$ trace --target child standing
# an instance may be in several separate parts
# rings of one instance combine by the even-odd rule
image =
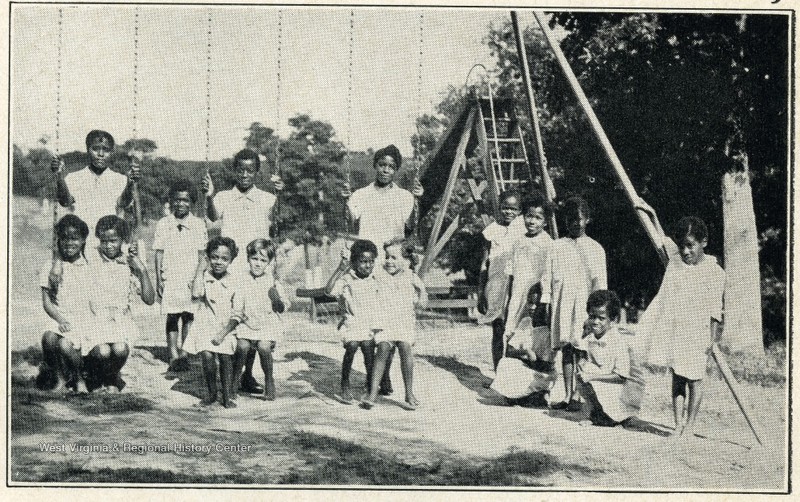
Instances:
[[[415,328],[416,322],[415,305],[427,303],[427,296],[424,283],[413,271],[413,246],[402,238],[396,238],[384,244],[385,257],[384,264],[385,273],[378,275],[381,301],[387,315],[382,324],[385,328],[375,332],[375,341],[377,348],[369,394],[362,404],[365,409],[371,409],[377,398],[379,384],[394,346],[398,346],[405,389],[405,401],[408,409],[415,409],[420,404],[413,393],[413,370],[414,362],[413,345],[415,341]]]
[[[355,354],[360,348],[363,354],[366,373],[366,392],[370,394],[372,378],[375,347],[374,335],[379,328],[378,313],[384,307],[379,300],[379,284],[373,272],[377,251],[375,244],[366,240],[356,240],[350,248],[350,264],[343,260],[338,269],[338,273],[333,275],[326,288],[326,294],[339,297],[343,318],[339,326],[345,350],[342,364],[341,383],[341,400],[348,404],[354,401],[350,386],[350,375]]]
[[[84,250],[89,231],[87,224],[74,214],[67,214],[57,222],[54,230],[57,237],[58,258],[61,264],[60,282],[56,292],[51,285],[50,276],[53,263],[49,259],[43,266],[39,274],[39,284],[41,288],[43,309],[54,322],[45,331],[42,336],[43,364],[37,382],[42,388],[50,388],[61,393],[68,385],[80,393],[87,393],[87,388],[82,373],[82,352],[88,350],[83,347],[82,341],[86,331],[92,329],[90,321],[91,313],[88,293],[93,289],[88,263],[84,255]]]
[[[708,229],[701,219],[692,216],[682,218],[675,227],[672,240],[666,237],[654,210],[642,200],[637,207],[648,213],[663,240],[669,260],[659,291],[642,317],[639,330],[648,336],[650,361],[657,364],[662,363],[670,367],[672,374],[672,394],[674,418],[676,425],[675,434],[679,436],[691,430],[696,419],[702,398],[702,380],[706,372],[707,352],[713,343],[720,339],[723,316],[723,295],[726,275],[713,256],[705,255],[704,251],[708,243]]]
[[[280,315],[288,306],[279,284],[275,279],[273,273],[277,246],[274,242],[263,239],[256,239],[248,244],[246,250],[250,271],[242,280],[239,290],[242,298],[243,322],[238,325],[237,332],[238,343],[234,368],[234,384],[235,386],[252,346],[256,348],[265,377],[265,388],[262,399],[271,401],[275,399],[275,384],[273,374],[273,358],[272,353],[276,346],[277,341],[281,338],[283,329]]]
[[[509,338],[527,310],[528,293],[535,284],[542,282],[549,266],[551,248],[553,243],[552,238],[544,231],[545,223],[550,214],[550,206],[543,194],[536,189],[522,199],[521,208],[526,231],[523,237],[513,243],[511,259],[507,261],[505,271],[509,278],[509,299],[505,327],[506,331],[503,341]],[[542,289],[546,289],[546,284],[542,283]],[[542,302],[546,301],[543,294]]]
[[[480,324],[492,324],[492,357],[495,370],[503,354],[505,323],[504,312],[507,301],[509,276],[505,272],[506,264],[511,257],[514,242],[525,233],[524,223],[520,216],[520,196],[518,192],[511,190],[500,194],[500,219],[489,224],[482,232],[484,239],[483,270],[480,275],[478,288],[479,292],[478,310],[481,315],[476,322]]]
[[[166,316],[166,333],[170,371],[186,371],[189,367],[188,360],[182,347],[194,317],[196,306],[192,300],[191,287],[193,278],[198,265],[203,259],[205,247],[208,240],[205,222],[191,213],[191,208],[197,198],[196,190],[187,180],[179,180],[172,184],[169,190],[169,201],[171,214],[163,218],[157,223],[153,245],[155,253],[156,288],[161,301],[161,313]]]
[[[551,254],[550,274],[543,284],[543,302],[551,304],[551,335],[553,342],[553,348],[562,350],[562,366],[565,391],[565,399],[553,405],[554,409],[580,410],[580,403],[575,398],[576,384],[574,374],[576,365],[580,359],[584,358],[586,349],[583,336],[583,326],[585,319],[585,306],[590,292],[607,288],[607,279],[605,253],[601,245],[586,235],[586,226],[590,221],[589,206],[582,197],[571,197],[565,201],[562,213],[568,235],[555,242]]]
[[[208,396],[200,401],[201,406],[209,406],[216,402],[219,395],[216,377],[218,362],[221,386],[221,403],[226,408],[235,408],[233,382],[233,355],[238,344],[233,332],[242,319],[242,299],[237,290],[237,282],[228,271],[231,262],[236,258],[238,250],[233,240],[227,237],[216,237],[208,242],[206,249],[206,259],[198,266],[192,286],[192,297],[201,301],[196,313],[194,322],[184,345],[186,352],[201,355]]]
[[[89,351],[85,361],[90,387],[109,386],[121,391],[126,385],[120,374],[129,354],[129,341],[135,339],[139,330],[130,315],[130,303],[133,295],[139,295],[145,304],[152,305],[155,300],[155,293],[145,266],[138,256],[136,244],[131,244],[128,256],[123,253],[122,247],[129,239],[129,228],[125,221],[114,215],[106,215],[97,222],[95,234],[100,243],[98,250],[100,259],[92,261],[90,268],[94,286],[91,291],[90,305],[94,318],[95,329],[87,332],[85,348]]]
[[[577,375],[581,393],[590,410],[589,416],[592,424],[602,426],[614,426],[632,417],[638,412],[639,403],[626,398],[624,389],[633,379],[631,371],[631,358],[627,339],[630,335],[617,326],[622,303],[614,292],[606,290],[597,290],[590,295],[586,305],[588,316],[585,336],[587,351],[587,358],[581,361]]]

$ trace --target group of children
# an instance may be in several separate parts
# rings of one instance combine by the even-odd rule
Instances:
[[[200,354],[207,388],[203,406],[219,401],[227,408],[235,407],[237,389],[259,393],[266,400],[275,399],[272,352],[282,335],[281,314],[288,306],[275,272],[276,243],[268,239],[274,195],[257,189],[252,182],[261,165],[257,153],[245,149],[235,156],[236,187],[216,194],[209,175],[201,181],[207,196],[204,220],[191,214],[197,193],[189,181],[174,182],[169,191],[170,214],[157,223],[153,247],[155,254],[155,289],[133,243],[125,249],[131,233],[125,221],[113,214],[130,203],[131,186],[140,175],[134,164],[127,177],[106,169],[114,138],[102,131],[92,131],[87,138],[90,166],[62,178],[63,164],[57,157],[51,166],[58,174],[58,201],[74,210],[56,223],[57,256],[43,267],[40,278],[44,310],[56,322],[43,334],[44,363],[40,383],[60,390],[69,385],[79,392],[103,388],[122,390],[126,383],[119,377],[137,330],[130,316],[131,297],[138,295],[149,306],[159,297],[164,315],[171,372],[189,369],[187,354]],[[511,190],[500,195],[500,218],[484,228],[485,251],[478,306],[481,323],[492,324],[491,353],[497,376],[492,386],[514,404],[543,405],[555,377],[554,362],[560,350],[566,398],[550,407],[575,412],[588,404],[592,422],[603,426],[619,423],[637,412],[641,383],[629,342],[634,334],[618,326],[621,306],[617,295],[607,289],[606,258],[602,246],[585,234],[591,216],[587,202],[578,196],[567,199],[560,210],[568,235],[554,241],[545,229],[553,208],[540,191],[523,194]],[[359,236],[324,289],[339,298],[343,316],[339,327],[344,345],[340,400],[348,404],[356,399],[349,380],[354,356],[361,350],[367,375],[361,406],[370,409],[380,393],[391,393],[383,385],[395,348],[399,351],[406,392],[404,405],[413,410],[419,403],[413,392],[415,308],[427,301],[424,284],[414,273],[413,247],[404,239],[421,186],[408,193],[392,183],[402,159],[395,146],[375,152],[376,182],[352,194],[345,186],[349,217],[360,222]],[[673,372],[672,391],[677,433],[693,423],[699,408],[706,350],[719,335],[725,274],[713,258],[703,254],[709,235],[701,219],[682,218],[672,238],[662,237],[671,258],[661,289],[636,332]],[[251,375],[256,353],[266,378],[263,388]],[[389,204],[388,224],[368,210],[377,204]],[[663,231],[651,207],[641,200],[638,208],[648,214],[663,237]],[[208,240],[207,225],[217,223],[221,236]],[[271,179],[277,191],[284,187],[280,178]],[[688,418],[683,411],[688,389]],[[247,258],[236,260],[242,246]],[[88,238],[93,224],[96,241]]]

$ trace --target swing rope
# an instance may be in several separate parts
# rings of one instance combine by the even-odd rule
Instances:
[[[139,7],[136,7],[134,13],[134,51],[133,74],[133,138],[132,151],[128,152],[129,162],[133,165],[135,164],[140,167],[143,159],[143,152],[139,151],[136,140],[138,139],[138,91],[139,43]],[[132,230],[132,242],[136,242],[138,231],[142,222],[142,209],[138,182],[133,182],[132,187],[132,194],[135,219]]]
[[[56,79],[56,99],[55,122],[55,154],[57,158],[60,153],[60,129],[62,82],[62,62],[63,40],[63,9],[59,8],[57,22],[57,56]],[[57,238],[55,227],[58,221],[58,181],[57,181],[53,188],[52,201],[52,210],[53,228],[51,244],[51,250],[54,259],[58,257]],[[60,175],[56,174],[56,181]]]
[[[282,10],[278,10],[277,33],[277,53],[276,60],[277,66],[276,75],[277,79],[276,88],[276,133],[281,125],[282,87],[282,60],[283,16]],[[280,159],[280,141],[276,135],[275,158],[275,174],[280,177],[281,176]]]
[[[210,130],[211,108],[211,88],[212,24],[212,17],[211,10],[209,7],[206,19],[207,25],[206,36],[207,34],[206,44],[206,96],[205,139],[205,162],[203,179],[209,176],[210,172],[209,160],[210,156]],[[201,190],[199,198],[199,216],[204,219],[207,217],[208,204],[205,190]]]
[[[347,122],[345,152],[345,175],[346,183],[349,185],[351,181],[351,161],[350,150],[352,127],[352,105],[353,83],[353,66],[354,44],[354,10],[351,9],[349,19],[348,76],[347,108],[346,117]]]
[[[416,126],[417,140],[414,145],[414,174],[412,183],[412,187],[415,187],[419,179],[423,153],[422,151],[420,122],[423,114],[422,95],[423,69],[424,43],[424,11],[421,11],[419,18],[419,38],[417,88],[417,111]],[[414,226],[412,234],[415,242],[419,242],[419,228],[420,224],[419,205],[419,197],[414,197]]]

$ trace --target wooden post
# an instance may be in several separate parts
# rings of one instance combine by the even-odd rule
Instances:
[[[735,401],[759,445],[763,446],[763,442],[761,440],[736,391],[736,386],[737,382],[729,367],[719,346],[716,343],[712,345],[712,355]]]
[[[521,72],[529,107],[527,109],[534,134],[538,161],[539,166],[547,200],[551,202],[556,198],[556,194],[554,186],[548,172],[546,156],[545,155],[534,94],[531,83],[529,65],[523,35],[520,28],[516,11],[511,11],[511,16],[512,24],[516,41],[516,46],[521,66]],[[551,236],[554,240],[558,238],[558,233],[555,215],[551,215],[549,223]]]
[[[614,173],[621,184],[642,225],[655,248],[663,264],[667,264],[668,258],[659,239],[655,228],[645,213],[635,208],[639,198],[634,188],[602,127],[591,106],[577,78],[571,68],[555,36],[549,28],[543,11],[534,10],[533,14],[544,34],[564,74],[589,121],[592,128],[613,168]]]

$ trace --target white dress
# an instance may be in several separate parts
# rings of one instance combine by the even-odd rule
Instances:
[[[194,313],[197,304],[191,299],[191,286],[198,263],[198,252],[204,250],[208,239],[205,222],[191,214],[182,219],[178,219],[173,215],[169,215],[163,218],[157,223],[152,249],[156,251],[163,250],[162,268],[160,272],[163,280],[163,290],[161,306],[161,311],[163,315],[183,312]]]
[[[513,276],[512,287],[508,308],[508,317],[506,321],[506,338],[512,332],[526,312],[528,293],[532,286],[541,282],[549,265],[549,255],[553,240],[546,232],[543,231],[533,237],[524,236],[514,242],[511,259],[507,261],[505,271],[507,276]]]
[[[57,322],[45,313],[41,332],[48,331],[58,334],[72,342],[74,347],[81,350],[84,356],[90,349],[83,348],[86,330],[93,330],[91,310],[89,302],[90,294],[93,288],[90,265],[84,256],[72,263],[63,262],[63,270],[55,301],[56,307],[71,325],[71,331],[61,333]],[[39,272],[39,286],[43,289],[50,289],[49,276],[52,266],[52,260],[46,260]]]
[[[546,304],[548,296],[551,307],[551,341],[553,349],[557,349],[568,343],[582,350],[586,350],[585,345],[582,341],[583,325],[587,317],[586,306],[589,294],[587,287],[587,279],[588,273],[580,255],[576,241],[570,238],[562,238],[554,242],[551,248],[549,266],[542,281],[542,302]]]
[[[629,335],[621,334],[617,327],[613,326],[599,340],[593,335],[586,336],[587,359],[582,362],[578,372],[583,375],[592,372],[609,373],[613,372],[624,380],[619,383],[596,381],[591,381],[581,384],[591,389],[583,389],[584,395],[593,394],[604,412],[616,422],[620,422],[637,414],[640,407],[643,389],[643,382],[632,366],[629,348]]]
[[[382,323],[384,327],[375,333],[375,341],[402,342],[414,344],[416,336],[416,320],[415,305],[418,295],[415,285],[415,276],[412,270],[404,270],[393,275],[384,271],[375,275],[378,280],[380,293],[385,315]],[[417,284],[421,286],[421,281],[416,280]]]
[[[375,331],[383,328],[384,309],[390,307],[381,303],[379,284],[374,274],[364,278],[359,278],[351,269],[335,283],[331,295],[339,298],[343,317],[339,330],[343,342],[356,341],[364,341],[374,339]]]
[[[503,317],[506,303],[508,299],[508,276],[505,271],[507,262],[511,259],[513,246],[517,239],[523,238],[525,232],[524,221],[521,217],[517,217],[507,227],[494,222],[490,223],[482,232],[483,236],[490,244],[487,277],[484,293],[487,300],[487,308],[486,313],[478,317],[477,322],[481,324],[488,324],[499,318]]]
[[[236,337],[253,341],[272,341],[277,342],[282,339],[284,329],[281,315],[273,311],[272,302],[269,296],[269,291],[274,285],[278,290],[282,299],[287,297],[280,293],[280,285],[276,283],[271,273],[267,272],[257,278],[248,272],[240,281],[239,291],[242,299],[243,321],[236,327]]]
[[[197,310],[195,317],[183,346],[184,351],[195,354],[205,351],[230,355],[235,353],[237,339],[234,332],[228,334],[220,345],[213,345],[212,340],[228,323],[232,319],[241,320],[242,304],[242,299],[238,291],[237,281],[229,273],[219,279],[213,276],[206,270],[203,275],[205,291]]]
[[[696,265],[686,265],[677,253],[677,246],[669,239],[665,242],[670,258],[659,291],[640,320],[636,333],[646,338],[641,357],[651,363],[671,367],[676,374],[691,380],[701,379],[705,376],[707,359],[706,351],[711,345],[711,318],[722,321],[723,295],[726,275],[713,256],[707,255]]]
[[[103,344],[124,343],[130,345],[139,337],[139,330],[132,318],[130,306],[133,297],[139,296],[141,285],[138,278],[132,274],[125,254],[121,254],[117,259],[111,260],[102,255],[99,251],[95,250],[97,257],[89,263],[94,286],[90,296],[90,307],[94,316],[92,328],[86,331],[84,339],[84,347],[87,352],[97,345]]]

